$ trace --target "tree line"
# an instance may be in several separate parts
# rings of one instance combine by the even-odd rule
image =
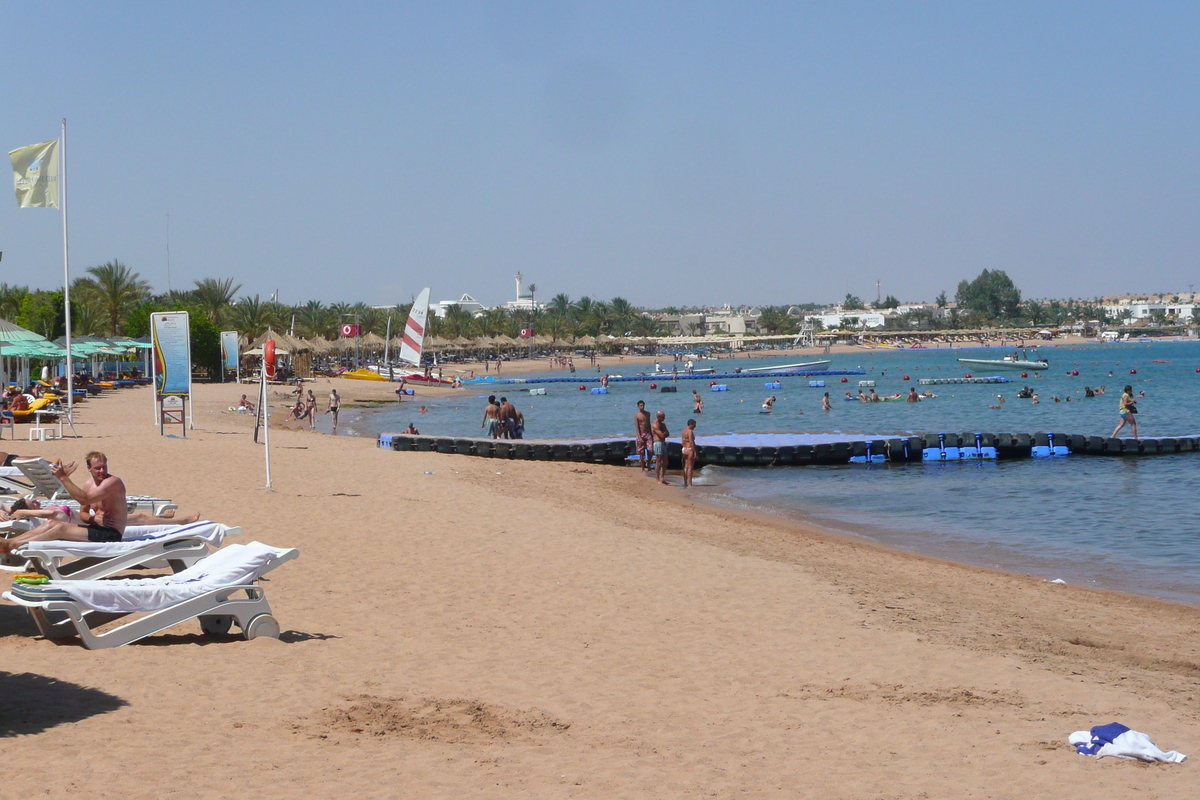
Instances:
[[[158,311],[181,310],[192,312],[193,326],[210,327],[215,331],[236,330],[253,339],[270,328],[305,338],[337,339],[341,323],[356,323],[367,333],[386,335],[390,318],[393,337],[399,335],[411,309],[411,303],[379,308],[359,303],[324,303],[316,299],[293,305],[278,303],[257,294],[237,296],[243,286],[231,278],[202,278],[190,289],[156,294],[140,275],[118,260],[88,268],[83,276],[71,281],[72,335],[124,336],[139,337],[149,334],[149,315]],[[524,328],[565,341],[600,335],[640,337],[662,335],[661,325],[621,296],[607,301],[584,297],[574,300],[565,294],[556,295],[540,310],[493,308],[478,316],[455,304],[449,307],[444,317],[428,316],[426,334],[451,339],[496,336],[518,337]],[[65,334],[64,293],[60,290],[44,291],[0,282],[0,316],[52,340]]]

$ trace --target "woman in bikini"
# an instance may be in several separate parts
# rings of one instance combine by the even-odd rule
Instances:
[[[309,389],[305,401],[305,415],[308,419],[310,423],[310,429],[315,430],[315,411],[317,403],[313,390]]]
[[[692,486],[692,479],[694,464],[696,457],[695,429],[697,422],[693,419],[689,419],[681,437],[682,441],[682,451],[684,487]]]

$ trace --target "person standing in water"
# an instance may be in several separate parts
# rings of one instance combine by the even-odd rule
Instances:
[[[665,478],[669,459],[667,441],[670,434],[665,421],[665,411],[658,410],[654,421],[651,426],[651,431],[653,439],[653,452],[655,459],[655,476],[657,481],[662,484],[668,484]]]
[[[695,429],[697,424],[695,419],[689,419],[686,427],[682,434],[682,452],[684,487],[692,485],[693,472],[696,455]]]
[[[331,414],[332,416],[333,433],[336,435],[340,405],[340,397],[337,392],[336,388],[332,388],[328,400],[329,405],[326,413]]]
[[[830,399],[829,392],[825,392],[822,398],[822,409],[826,411],[831,411],[832,409]]]
[[[1138,440],[1138,436],[1136,418],[1137,410],[1131,385],[1126,385],[1119,401],[1119,411],[1120,421],[1109,438],[1116,438],[1117,434],[1126,424],[1130,425],[1134,440]]]
[[[652,448],[653,438],[651,432],[651,419],[649,414],[645,409],[645,402],[640,400],[636,404],[638,409],[634,416],[636,449],[643,472],[648,472],[649,457]]]
[[[699,414],[703,413],[703,400],[696,390],[693,390],[693,397],[694,413]]]

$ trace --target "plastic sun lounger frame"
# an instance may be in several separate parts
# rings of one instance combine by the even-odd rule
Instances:
[[[53,473],[48,462],[43,457],[27,459],[15,459],[11,464],[20,470],[33,487],[33,491],[50,501],[74,507],[79,503],[72,498],[64,485]],[[158,516],[167,510],[177,510],[178,506],[167,499],[141,495],[127,495],[127,504],[130,511],[138,510],[147,511]]]
[[[36,521],[31,519],[0,521],[0,539],[7,539],[26,532],[36,527]],[[0,556],[0,570],[15,571],[23,571],[26,562],[10,553]]]
[[[84,647],[91,650],[113,648],[137,641],[194,618],[198,619],[202,630],[208,634],[225,635],[235,623],[248,641],[260,637],[279,638],[280,629],[268,603],[263,588],[251,582],[216,589],[153,612],[108,631],[97,633],[94,628],[127,617],[131,614],[99,612],[75,600],[58,599],[33,601],[15,596],[11,591],[4,592],[2,597],[28,609],[44,638],[57,641],[78,635]],[[283,563],[299,556],[298,549],[273,548],[277,554],[254,574],[253,581]],[[66,618],[54,623],[47,614],[64,613]]]
[[[11,554],[14,560],[20,560],[24,572],[38,572],[54,580],[97,580],[137,566],[150,566],[164,562],[176,573],[194,565],[210,554],[211,546],[204,538],[181,529],[176,536],[170,533],[157,538],[140,540],[134,539],[120,543],[129,546],[127,552],[109,556],[96,556],[89,552],[88,543],[64,541],[54,542],[39,542],[38,549],[19,548]],[[240,535],[243,530],[239,527],[227,527],[222,536]],[[179,528],[194,528],[195,524]]]

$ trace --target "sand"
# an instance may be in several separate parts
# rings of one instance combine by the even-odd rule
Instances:
[[[522,463],[378,450],[370,440],[277,430],[272,433],[274,489],[263,489],[263,450],[250,441],[248,417],[226,411],[239,394],[235,386],[196,386],[195,428],[186,439],[159,437],[146,388],[88,401],[77,426],[84,439],[43,445],[14,444],[20,453],[77,458],[98,447],[133,492],[158,494],[246,531],[243,540],[300,548],[302,557],[271,573],[265,590],[285,633],[279,641],[202,636],[193,622],[128,647],[94,652],[41,640],[22,609],[0,602],[0,665],[6,690],[0,712],[8,770],[3,796],[162,798],[759,797],[870,798],[1193,797],[1193,765],[1152,765],[1079,757],[1065,742],[1069,732],[1116,720],[1149,733],[1162,748],[1200,753],[1200,609],[945,562],[888,549],[775,518],[734,513],[691,502],[679,487],[656,487],[635,469],[554,463]]]

